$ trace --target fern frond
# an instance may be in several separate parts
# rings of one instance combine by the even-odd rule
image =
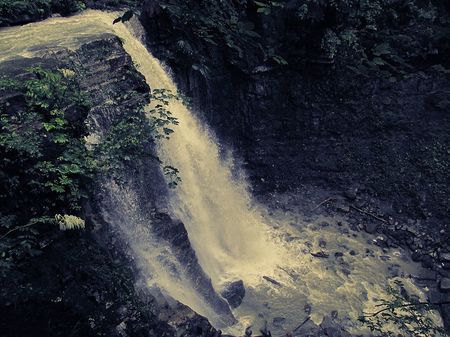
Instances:
[[[60,230],[65,230],[84,229],[85,227],[85,221],[82,219],[76,216],[70,215],[65,214],[65,215],[58,214],[54,216],[56,221],[59,225]]]

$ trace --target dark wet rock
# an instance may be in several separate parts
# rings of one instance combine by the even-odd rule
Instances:
[[[379,247],[383,248],[387,248],[389,247],[387,237],[383,235],[379,235],[381,236],[377,236],[372,242]]]
[[[442,278],[440,281],[439,285],[439,289],[443,292],[450,292],[450,278]]]
[[[311,313],[312,309],[311,305],[309,304],[305,304],[304,308],[304,312],[309,315]]]
[[[230,282],[224,285],[223,289],[221,292],[222,297],[224,297],[232,308],[236,308],[241,304],[243,299],[245,296],[245,289],[244,284],[242,280],[237,280],[239,281]]]
[[[329,254],[323,251],[318,251],[320,252],[312,253],[311,254],[312,256],[318,258],[328,258],[329,256]]]
[[[333,255],[337,258],[345,256],[344,255],[344,253],[342,252],[337,252]]]
[[[294,336],[297,337],[317,337],[324,336],[324,334],[321,328],[321,327],[316,324],[309,317],[301,323],[293,332]]]
[[[422,253],[421,253],[418,251],[414,251],[411,256],[411,259],[415,262],[419,262],[421,261],[423,257]]]
[[[357,255],[357,254],[354,250],[350,250],[349,253],[349,254],[353,256]]]
[[[388,268],[388,277],[391,278],[397,277],[400,276],[400,266],[398,265],[389,265]]]
[[[356,199],[358,190],[357,188],[349,188],[351,189],[347,189],[344,193],[344,195],[348,200],[353,201]]]
[[[386,255],[381,255],[379,258],[383,261],[388,261],[392,258],[390,256]]]
[[[329,316],[325,316],[323,319],[322,323],[320,324],[320,328],[324,331],[326,336],[333,337],[351,337],[351,334],[349,333],[336,323],[333,318]]]
[[[283,317],[274,317],[272,323],[273,321],[273,325],[277,327],[281,327],[284,323],[287,320]]]
[[[444,252],[439,254],[439,258],[440,262],[446,263],[450,263],[450,252]]]
[[[429,255],[423,255],[421,261],[423,267],[426,268],[433,268],[434,264],[434,259]]]
[[[423,281],[435,281],[437,278],[437,272],[433,270],[427,269],[423,269],[425,270],[421,270],[417,275],[412,275],[412,278]]]
[[[347,278],[351,273],[351,270],[348,268],[342,268],[341,271]]]
[[[379,226],[377,223],[373,222],[369,223],[368,222],[365,226],[365,230],[367,233],[372,234],[376,233]]]
[[[269,282],[277,286],[282,286],[282,284],[274,279],[270,277],[266,276],[263,276],[263,280],[264,279]]]
[[[441,306],[441,313],[446,331],[450,331],[450,304],[446,304]]]

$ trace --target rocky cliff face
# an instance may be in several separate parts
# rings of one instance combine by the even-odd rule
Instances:
[[[119,229],[107,222],[104,217],[107,196],[100,181],[107,181],[104,176],[90,193],[90,202],[83,207],[87,225],[86,230],[74,233],[62,232],[55,228],[45,232],[39,239],[42,252],[39,256],[30,257],[1,278],[1,312],[0,325],[4,336],[32,335],[61,336],[89,336],[94,335],[123,336],[212,336],[216,333],[208,321],[184,306],[173,301],[169,303],[161,296],[157,299],[149,293],[147,288],[136,286],[142,274],[130,248],[124,241]],[[61,50],[41,54],[33,58],[19,58],[0,64],[0,73],[19,78],[26,76],[27,67],[40,65],[45,68],[75,68],[81,87],[89,93],[92,107],[87,120],[91,132],[106,132],[116,119],[122,118],[139,106],[149,101],[149,89],[142,77],[136,72],[130,58],[125,52],[118,37],[105,35],[81,43],[75,51]],[[168,215],[157,211],[161,204],[166,187],[158,162],[150,157],[141,161],[130,163],[126,169],[133,185],[141,196],[142,206],[148,210],[148,221],[155,224],[157,236],[178,248],[180,254],[197,274],[197,284],[207,296],[215,297],[209,280],[202,273],[188,239],[183,225],[172,221]],[[17,102],[9,102],[20,105],[20,96]],[[164,233],[171,232],[170,237]]]
[[[442,216],[449,213],[447,199],[440,192],[447,182],[449,156],[442,147],[448,140],[444,130],[448,127],[449,75],[441,63],[445,65],[445,42],[435,46],[433,58],[424,51],[422,62],[406,76],[386,79],[376,74],[361,76],[350,70],[351,60],[326,60],[307,39],[304,46],[282,46],[280,51],[290,63],[284,66],[263,60],[250,44],[239,60],[229,51],[230,47],[218,40],[214,44],[190,31],[186,25],[157,1],[148,0],[144,3],[141,20],[147,29],[149,47],[172,67],[177,81],[184,92],[193,97],[199,111],[221,138],[240,149],[239,153],[244,156],[254,182],[264,189],[294,189],[304,183],[327,185],[345,189],[352,185],[357,185],[377,197],[388,198],[393,201],[395,209],[421,217],[430,212]],[[263,38],[277,38],[283,44],[295,34],[308,34],[308,28],[295,25],[289,9],[271,17],[258,16],[249,4],[240,6],[232,2],[226,2],[242,22],[250,22]],[[191,7],[192,12],[201,12],[208,5]],[[441,161],[438,169],[433,167],[433,160]],[[411,55],[407,62],[421,62]],[[412,33],[404,27],[405,36]],[[448,17],[443,9],[442,16]],[[317,26],[318,32],[324,29]],[[205,67],[198,66],[202,61]]]

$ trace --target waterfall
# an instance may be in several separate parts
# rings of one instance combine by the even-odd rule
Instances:
[[[176,167],[180,172],[182,182],[170,195],[170,209],[173,215],[178,218],[185,224],[189,237],[204,270],[211,277],[214,286],[219,287],[222,282],[235,278],[253,278],[270,271],[274,266],[277,258],[275,245],[271,244],[265,232],[267,229],[257,208],[252,206],[252,199],[249,193],[244,179],[235,177],[232,160],[221,159],[220,149],[211,133],[184,104],[178,101],[172,101],[168,108],[179,122],[170,138],[159,141],[158,154],[164,163]],[[174,93],[178,92],[176,86],[168,73],[160,63],[124,25],[114,25],[114,32],[123,39],[125,49],[131,56],[139,71],[143,74],[151,88],[167,89]]]
[[[241,279],[247,284],[261,279],[262,274],[270,274],[277,257],[276,248],[267,238],[267,229],[257,208],[253,204],[244,179],[240,178],[230,159],[224,159],[213,135],[184,104],[174,100],[167,107],[179,122],[170,138],[161,140],[157,147],[158,155],[163,162],[180,170],[181,184],[169,193],[167,208],[173,218],[181,220],[187,230],[190,242],[195,251],[200,265],[216,290],[220,290],[225,281]],[[148,227],[151,217],[147,211],[138,205],[140,197],[132,185],[119,186],[112,181],[105,181],[103,185],[105,204],[104,216],[107,221],[120,230],[125,241],[133,251],[140,268],[148,279],[148,284],[158,286],[161,290],[207,317],[218,326],[223,326],[224,320],[218,316],[227,314],[226,310],[219,310],[211,303],[215,298],[208,298],[204,293],[200,295],[198,289],[187,274],[184,266],[174,257],[168,244],[161,243]],[[113,26],[112,21],[120,14],[88,10],[80,15],[68,18],[54,18],[38,23],[3,29],[0,39],[0,61],[18,57],[32,57],[57,51],[63,48],[76,49],[82,41],[88,41],[107,33],[113,33],[122,40],[124,48],[151,88],[166,89],[177,94],[177,89],[168,72],[126,25],[120,23]],[[101,124],[94,117],[93,124]]]
[[[402,250],[390,252],[373,244],[374,237],[362,232],[355,233],[346,223],[349,219],[339,215],[313,218],[304,216],[304,206],[311,207],[311,200],[302,204],[296,196],[271,195],[266,201],[273,206],[272,198],[279,202],[270,212],[253,202],[244,179],[230,157],[226,159],[213,134],[188,108],[178,101],[171,101],[168,108],[180,122],[169,139],[160,140],[157,145],[158,156],[165,164],[178,168],[182,183],[160,200],[177,224],[183,223],[195,255],[184,236],[183,241],[190,250],[191,258],[186,264],[174,247],[155,233],[155,216],[142,199],[143,190],[153,183],[131,176],[125,185],[110,180],[102,181],[104,219],[120,233],[122,241],[128,246],[149,288],[181,302],[208,318],[216,327],[229,326],[234,320],[229,307],[218,294],[227,281],[244,280],[246,294],[243,302],[233,313],[242,325],[233,327],[233,333],[242,333],[244,325],[285,322],[272,330],[280,335],[285,333],[284,327],[295,328],[306,316],[319,325],[325,315],[339,311],[343,322],[359,332],[361,327],[353,324],[363,310],[375,307],[374,299],[383,297],[385,285],[394,280],[401,279],[414,295],[424,296],[406,276],[418,270]],[[0,62],[8,66],[7,60],[15,62],[18,56],[29,58],[65,48],[76,49],[84,41],[89,41],[106,33],[117,35],[139,71],[152,89],[167,89],[176,94],[177,89],[169,73],[127,26],[121,23],[112,26],[112,21],[120,14],[95,11],[86,11],[80,15],[68,18],[53,18],[39,23],[4,29],[0,31]],[[93,117],[93,124],[101,130],[101,123]]]

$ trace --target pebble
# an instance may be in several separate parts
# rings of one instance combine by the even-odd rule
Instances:
[[[442,278],[440,282],[439,287],[440,291],[445,292],[450,292],[450,278]]]
[[[305,304],[304,308],[304,312],[309,315],[311,313],[312,309],[311,305],[309,304]]]
[[[319,258],[328,258],[329,256],[330,255],[322,251],[315,253],[311,253],[312,256]]]

